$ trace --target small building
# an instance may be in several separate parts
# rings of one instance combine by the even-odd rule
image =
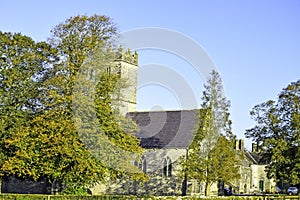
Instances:
[[[236,193],[242,194],[261,193],[271,193],[275,192],[276,182],[272,179],[268,179],[266,171],[266,167],[269,162],[266,156],[259,152],[259,151],[254,143],[250,152],[244,148],[244,140],[237,140],[235,147],[237,154],[243,154],[242,164],[239,167],[239,172],[242,178],[231,184]]]

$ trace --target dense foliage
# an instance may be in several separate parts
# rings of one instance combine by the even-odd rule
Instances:
[[[111,68],[116,67],[113,63],[116,53],[113,47],[114,38],[117,37],[117,29],[111,19],[105,16],[94,15],[90,17],[85,15],[72,17],[53,28],[52,35],[48,42],[35,42],[30,38],[20,34],[4,33],[0,32],[0,156],[0,168],[1,176],[12,176],[37,180],[46,179],[55,187],[59,186],[69,191],[73,191],[100,182],[104,182],[108,177],[113,178],[126,174],[135,179],[146,178],[139,171],[127,170],[128,168],[132,169],[130,152],[137,156],[142,150],[137,139],[131,134],[136,128],[132,122],[127,127],[129,134],[125,133],[117,119],[122,118],[112,104],[111,97],[121,84],[115,83],[122,83],[120,76],[114,73],[105,73]],[[93,59],[93,66],[102,72],[100,79],[92,78],[94,85],[94,92],[87,95],[87,99],[82,98],[79,102],[74,101],[78,79],[82,65]],[[126,167],[120,168],[109,165],[98,157],[100,149],[107,151],[101,154],[107,157],[114,154],[116,149],[127,153],[121,165]],[[87,108],[95,107],[95,118],[91,123],[96,126],[89,126],[93,128],[98,127],[96,131],[87,128],[83,130],[78,124],[77,116],[85,116],[79,120],[89,123],[89,110],[76,107],[79,103]],[[101,54],[101,59],[95,59],[94,54]],[[114,148],[107,148],[113,143]],[[123,83],[122,87],[127,87]]]
[[[282,180],[290,184],[300,184],[300,150],[299,146],[300,140],[300,80],[297,81],[290,84],[280,92],[276,100],[270,100],[255,106],[250,113],[252,117],[257,123],[253,128],[247,130],[245,134],[248,138],[252,138],[256,142],[257,142],[261,152],[270,162],[267,168],[268,176],[274,178],[279,181]]]

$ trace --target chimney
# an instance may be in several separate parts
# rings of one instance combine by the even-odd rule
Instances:
[[[252,143],[252,152],[255,153],[257,152],[257,144],[256,143]]]
[[[241,139],[239,141],[239,149],[242,151],[244,151],[244,141],[245,140]]]
[[[235,148],[236,150],[240,150],[239,147],[239,140],[236,139],[235,142]]]

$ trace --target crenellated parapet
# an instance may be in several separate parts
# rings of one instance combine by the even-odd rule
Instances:
[[[118,49],[117,54],[117,60],[120,61],[126,62],[134,65],[138,66],[138,55],[136,51],[133,54],[129,48],[125,51],[123,47],[121,45]]]

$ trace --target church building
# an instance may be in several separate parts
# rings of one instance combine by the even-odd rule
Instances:
[[[187,156],[187,150],[191,142],[196,122],[197,110],[181,110],[159,111],[136,111],[136,92],[138,69],[138,57],[137,53],[133,53],[129,50],[125,51],[121,47],[117,63],[120,68],[121,75],[132,81],[129,88],[123,94],[123,105],[121,109],[122,113],[135,122],[138,126],[140,130],[135,134],[141,140],[141,146],[146,150],[140,161],[134,164],[150,177],[149,181],[141,184],[127,180],[112,181],[105,186],[99,185],[92,189],[92,194],[98,194],[102,193],[109,194],[126,194],[169,195],[204,195],[204,183],[199,183],[195,180],[185,180],[181,173],[181,167],[178,162],[178,158]],[[258,192],[272,192],[275,188],[275,184],[266,177],[265,167],[267,163],[262,163],[254,157],[257,152],[249,152],[245,150],[243,140],[237,140],[234,149],[238,154],[242,153],[245,155],[239,169],[242,178],[231,183],[225,183],[225,186],[232,188],[235,193],[250,193],[252,190]],[[215,182],[211,187],[211,195],[218,195],[218,186]]]
[[[121,112],[125,116],[133,120],[139,126],[139,131],[135,134],[140,140],[141,146],[146,150],[139,161],[132,161],[133,164],[137,166],[150,177],[149,181],[143,183],[122,179],[114,181],[108,181],[105,185],[101,184],[97,185],[90,189],[93,194],[120,194],[151,195],[157,196],[168,195],[204,195],[204,183],[199,183],[195,180],[187,180],[182,173],[181,167],[179,163],[179,158],[184,159],[187,155],[187,150],[191,142],[197,120],[197,110],[181,110],[159,111],[136,111],[136,93],[138,70],[138,53],[133,53],[129,50],[125,51],[120,47],[118,56],[115,63],[119,74],[129,80],[129,87],[121,91],[122,103]],[[237,153],[242,153],[245,155],[239,169],[241,175],[241,179],[230,183],[225,183],[225,187],[231,187],[235,193],[250,193],[251,191],[259,193],[266,192],[271,192],[275,189],[275,185],[273,181],[268,179],[265,171],[266,163],[258,155],[256,150],[249,152],[245,150],[243,140],[237,140],[234,148]],[[7,193],[49,193],[48,184],[45,180],[39,182],[18,180],[12,177],[2,180],[1,191]],[[211,187],[211,195],[218,195],[218,187],[216,182]]]

